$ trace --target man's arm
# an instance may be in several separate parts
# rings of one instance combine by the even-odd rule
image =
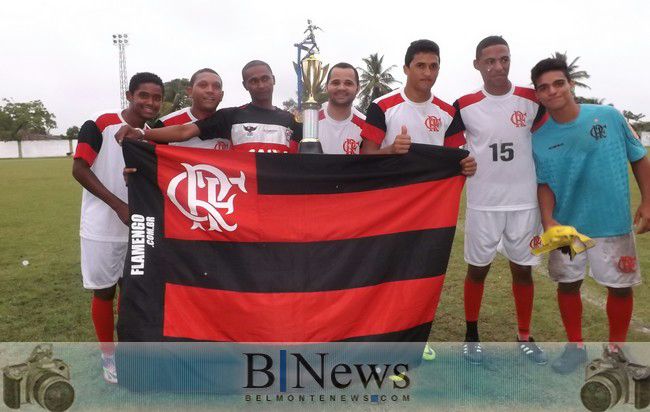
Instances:
[[[159,143],[181,142],[200,135],[200,130],[198,126],[192,122],[188,124],[171,126],[159,128],[142,130],[134,128],[128,125],[123,126],[116,134],[115,137],[120,144],[125,137],[142,140],[148,140]]]
[[[552,227],[561,224],[553,218],[553,212],[555,205],[555,198],[554,194],[548,185],[540,183],[538,185],[537,194],[539,205],[542,225],[545,231]]]
[[[644,233],[650,230],[650,161],[647,156],[643,156],[641,159],[635,162],[631,163],[632,170],[640,190],[641,196],[641,202],[634,217],[634,223],[637,227],[636,232],[639,234]]]
[[[122,222],[126,225],[128,225],[130,219],[128,205],[107,189],[96,176],[86,161],[81,158],[75,158],[73,162],[72,174],[75,179],[87,190],[105,203],[115,211]]]

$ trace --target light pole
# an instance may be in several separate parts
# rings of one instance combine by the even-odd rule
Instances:
[[[119,64],[120,86],[120,96],[121,108],[124,109],[127,107],[126,93],[127,89],[127,77],[126,64],[125,49],[128,44],[128,36],[125,32],[120,34],[112,34],[113,44],[118,47],[119,55]]]

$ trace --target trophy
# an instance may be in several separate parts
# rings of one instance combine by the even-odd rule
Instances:
[[[320,104],[315,100],[315,94],[322,83],[327,73],[328,65],[323,66],[316,56],[312,54],[302,61],[302,74],[303,84],[307,95],[307,99],[303,104],[304,109],[302,114],[303,120],[303,137],[299,147],[299,153],[323,154],[321,143],[318,141],[318,128]]]

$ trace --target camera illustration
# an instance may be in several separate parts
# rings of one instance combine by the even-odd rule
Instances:
[[[606,344],[604,347],[602,359],[595,359],[585,367],[585,382],[582,387],[580,394],[583,405],[589,410],[594,412],[607,410],[620,403],[632,404],[638,409],[646,408],[650,403],[650,368],[630,362],[621,351],[611,352]]]
[[[67,364],[59,359],[53,359],[52,344],[42,344],[35,347],[27,360],[23,363],[3,367],[3,381],[4,387],[3,394],[4,402],[10,409],[19,409],[22,404],[35,402],[49,411],[61,412],[67,410],[72,404],[74,400],[74,389],[70,383],[70,370]]]

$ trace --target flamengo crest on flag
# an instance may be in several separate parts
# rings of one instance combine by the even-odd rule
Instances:
[[[215,230],[220,232],[224,230],[232,232],[238,228],[236,223],[229,225],[218,209],[224,209],[226,214],[232,214],[234,210],[234,201],[236,194],[232,194],[226,199],[233,186],[237,186],[241,192],[246,193],[244,172],[240,170],[240,176],[235,178],[229,177],[221,170],[213,166],[202,164],[194,166],[186,163],[181,164],[187,170],[173,178],[168,186],[167,195],[174,205],[187,217],[193,221],[192,230],[199,228],[206,231],[201,222],[209,221],[209,230]],[[177,197],[177,191],[180,183],[185,182],[187,186],[186,199],[186,205],[181,204]],[[197,198],[197,189],[203,189],[207,187],[208,195],[205,201]],[[207,215],[199,215],[199,210],[204,210]]]

